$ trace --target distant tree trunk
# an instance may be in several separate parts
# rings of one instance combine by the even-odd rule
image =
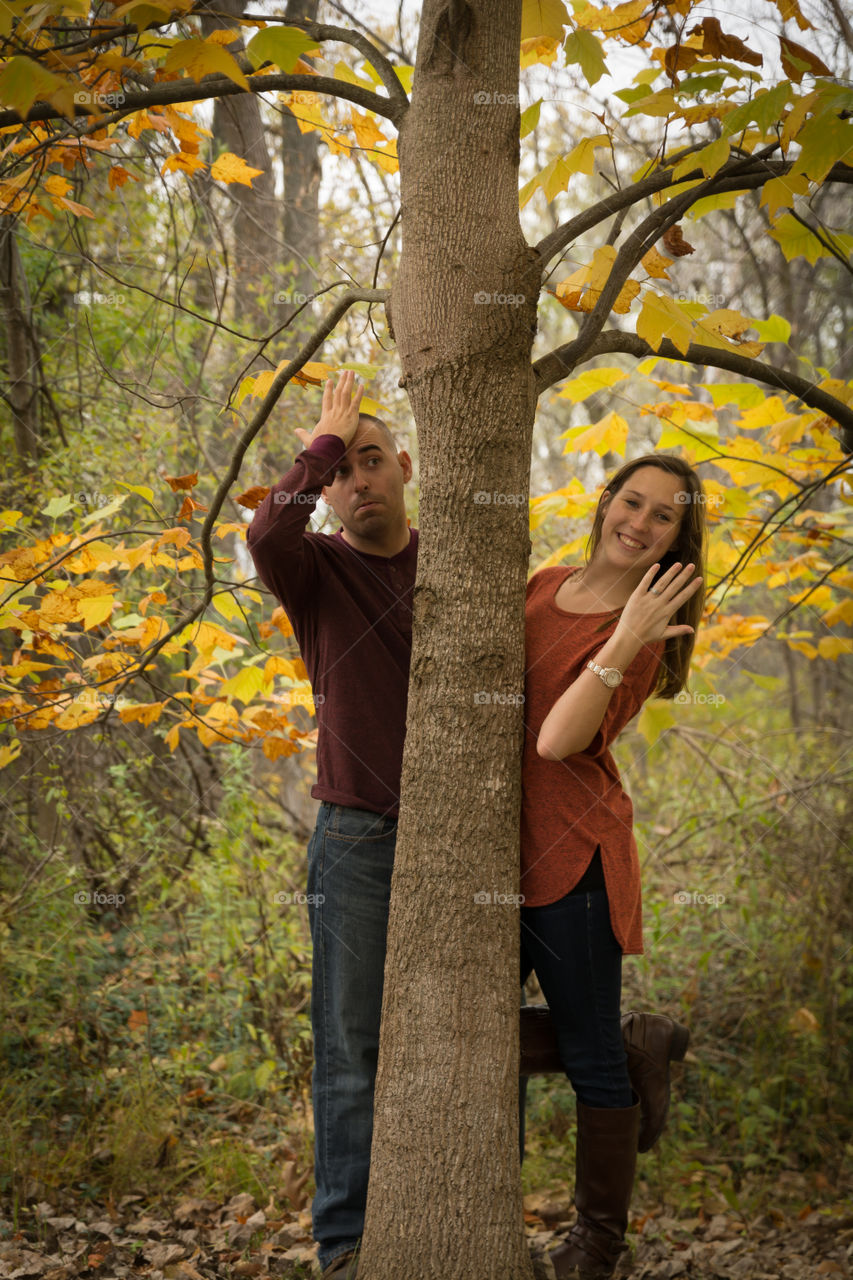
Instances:
[[[390,314],[419,436],[422,520],[400,822],[392,891],[368,1209],[359,1280],[521,1280],[532,1275],[523,1232],[517,1128],[519,964],[517,908],[505,898],[518,894],[523,606],[529,547],[527,500],[535,396],[530,361],[539,283],[538,263],[520,233],[518,206],[520,0],[481,0],[459,5],[427,0],[423,12],[412,103],[400,133],[403,248]]]
[[[235,289],[235,321],[240,328],[257,328],[260,334],[271,329],[278,283],[277,265],[282,252],[279,234],[277,202],[272,164],[258,97],[252,93],[214,100],[213,129],[215,139],[263,173],[254,177],[250,186],[239,183],[228,185],[228,198],[234,201],[232,259],[232,272]],[[206,36],[213,30],[232,27],[239,33],[239,25],[228,17],[238,17],[246,8],[246,0],[216,0],[215,14],[201,13],[202,28]],[[229,47],[231,51],[244,48],[241,41]]]
[[[319,136],[316,131],[301,133],[295,116],[290,111],[282,115],[282,142],[281,151],[284,179],[284,258],[293,262],[288,285],[284,292],[286,296],[279,313],[283,321],[301,305],[301,300],[314,293],[318,285],[317,268],[320,252],[319,196],[321,175]],[[288,0],[285,18],[316,20],[318,0]],[[296,329],[310,327],[314,322],[309,306],[302,314],[306,317],[306,324]]]
[[[5,340],[7,390],[5,396],[11,409],[16,455],[29,466],[35,466],[39,459],[39,355],[33,338],[31,310],[27,282],[16,241],[14,218],[4,215],[0,220],[0,313]]]

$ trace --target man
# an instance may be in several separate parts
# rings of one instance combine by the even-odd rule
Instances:
[[[380,419],[358,413],[363,389],[354,390],[354,375],[347,371],[324,387],[321,416],[312,433],[296,430],[306,449],[258,508],[248,533],[248,545],[259,575],[288,613],[312,684],[318,721],[317,780],[311,794],[322,802],[308,852],[309,915],[313,944],[312,1007],[315,1064],[312,1083],[315,1131],[315,1195],[312,1206],[313,1230],[324,1280],[355,1280],[367,1190],[390,886],[396,836],[411,647],[411,611],[419,534],[407,524],[404,494],[413,466]],[[669,1019],[633,1013],[623,1020],[632,1084],[641,1099],[648,1146],[662,1130],[669,1095],[668,1062],[674,1055],[674,1025]],[[562,1070],[547,1017],[538,1010],[521,1075]],[[333,537],[306,531],[311,514],[321,494],[343,525]]]
[[[378,419],[358,413],[363,389],[354,390],[354,373],[347,371],[324,387],[321,416],[312,433],[296,431],[306,448],[256,511],[247,539],[259,576],[288,612],[312,684],[318,721],[317,780],[311,794],[322,802],[308,852],[309,914],[313,944],[312,1013],[315,1059],[313,1083],[316,1194],[311,1208],[323,1277],[350,1280],[356,1274],[355,1252],[362,1233],[367,1188],[390,885],[396,835],[411,646],[411,608],[417,557],[417,531],[408,527],[403,490],[413,474],[411,460]],[[329,503],[343,526],[333,537],[305,531],[319,496]]]

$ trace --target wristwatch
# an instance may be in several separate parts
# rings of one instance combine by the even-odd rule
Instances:
[[[593,671],[603,682],[610,689],[616,688],[621,682],[623,678],[623,673],[614,667],[602,667],[594,660],[590,660],[587,664],[587,668]]]

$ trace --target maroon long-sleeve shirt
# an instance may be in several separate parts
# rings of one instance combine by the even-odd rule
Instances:
[[[412,599],[416,568],[418,535],[413,528],[407,548],[391,557],[361,553],[346,542],[340,529],[333,537],[305,531],[324,484],[332,483],[335,468],[347,450],[338,436],[324,434],[313,441],[256,510],[246,539],[260,579],[277,597],[290,618],[314,692],[318,726],[317,779],[311,794],[321,800],[393,815],[398,812],[412,634]]]

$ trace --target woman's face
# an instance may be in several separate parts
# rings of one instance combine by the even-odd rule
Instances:
[[[654,466],[643,466],[630,474],[618,491],[612,494],[606,491],[602,498],[606,503],[600,542],[595,554],[597,559],[604,556],[616,567],[643,572],[660,560],[676,541],[685,509],[684,499],[690,497],[682,479]]]

